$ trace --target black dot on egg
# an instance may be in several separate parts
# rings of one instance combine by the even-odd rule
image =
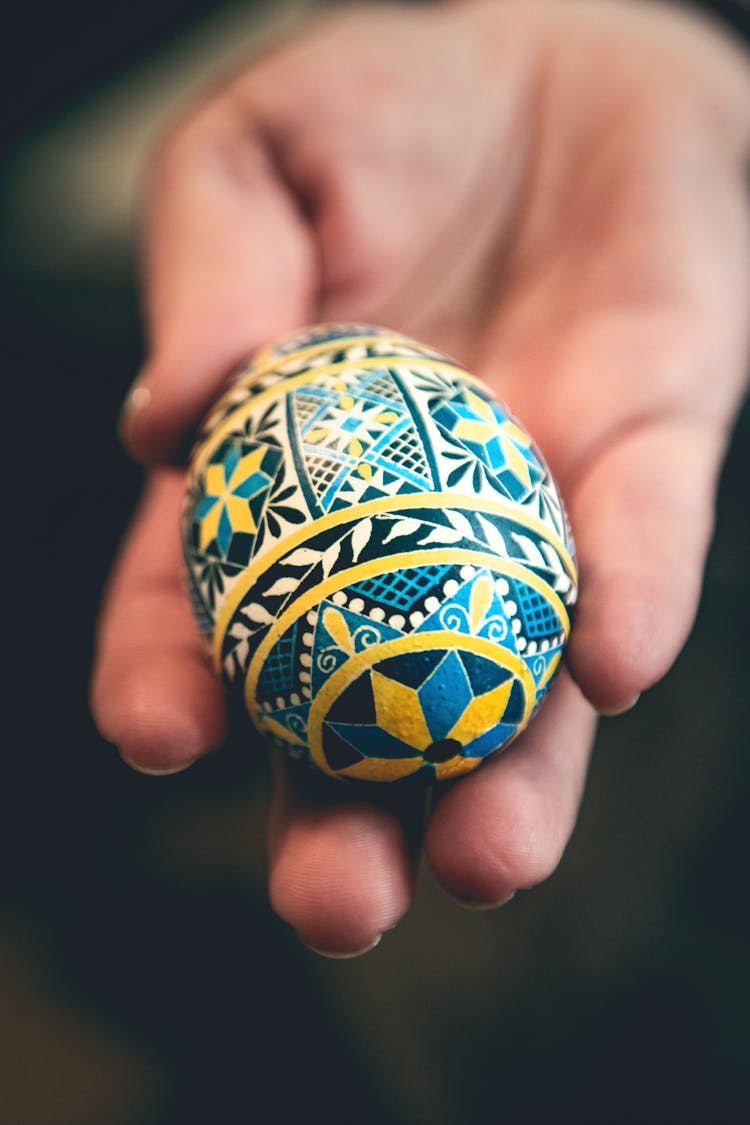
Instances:
[[[447,738],[432,743],[423,753],[424,760],[432,764],[437,764],[444,763],[460,753],[463,745],[456,739]]]

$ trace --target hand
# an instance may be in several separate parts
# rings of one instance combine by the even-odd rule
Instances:
[[[122,426],[133,454],[154,463],[173,457],[232,369],[260,344],[290,328],[321,320],[361,320],[396,327],[448,352],[484,378],[534,435],[562,487],[577,539],[582,593],[566,665],[538,718],[511,748],[444,793],[425,828],[424,849],[437,878],[450,893],[475,904],[495,904],[552,873],[568,840],[578,811],[597,712],[620,712],[668,670],[693,624],[711,529],[717,474],[743,390],[748,352],[749,224],[742,169],[750,144],[750,67],[738,48],[707,24],[664,8],[638,4],[510,1],[357,9],[334,16],[240,74],[178,126],[159,151],[151,178],[145,235],[149,359]],[[156,468],[115,572],[101,618],[91,704],[101,730],[137,768],[163,771],[183,767],[221,742],[225,721],[222,693],[205,663],[181,586],[177,521],[181,474]],[[364,950],[409,909],[417,850],[392,793],[375,800],[339,783],[303,783],[281,765],[271,816],[271,898],[276,909],[311,947],[336,955]]]

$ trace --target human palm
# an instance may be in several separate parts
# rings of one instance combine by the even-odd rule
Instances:
[[[707,26],[657,7],[590,2],[509,2],[359,9],[335,16],[250,67],[188,117],[163,144],[151,178],[145,238],[150,359],[123,423],[134,454],[153,463],[174,456],[231,371],[261,343],[288,329],[325,319],[384,323],[444,350],[485,379],[530,430],[561,484],[578,546],[582,590],[566,666],[535,722],[511,748],[442,794],[425,829],[424,848],[437,878],[451,893],[476,904],[496,903],[546,877],[556,866],[574,825],[598,712],[620,711],[667,671],[692,625],[710,533],[717,473],[744,384],[748,347],[748,211],[742,175],[750,140],[750,76],[739,50]],[[92,701],[100,728],[137,767],[162,771],[183,767],[222,741],[225,719],[222,693],[203,657],[181,586],[177,514],[182,485],[178,469],[155,469],[112,581],[101,619]],[[413,817],[395,797],[305,778],[278,763],[270,839],[271,901],[310,946],[335,954],[365,949],[409,908],[416,858]]]

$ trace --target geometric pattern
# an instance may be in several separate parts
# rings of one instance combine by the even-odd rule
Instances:
[[[278,449],[256,443],[231,439],[224,442],[212,456],[202,476],[196,494],[194,527],[200,551],[206,555],[214,555],[241,565],[247,563],[252,552],[253,541],[263,510],[267,493],[273,482],[282,455]]]
[[[355,592],[360,593],[382,605],[386,605],[395,609],[411,611],[420,597],[433,590],[436,584],[450,568],[446,566],[428,566],[415,569],[390,571],[363,581],[353,587]]]
[[[471,770],[513,736],[537,704],[559,662],[566,635],[566,614],[561,610],[541,642],[528,640],[515,599],[525,588],[483,568],[447,566],[438,585],[429,574],[412,614],[393,613],[394,603],[385,586],[363,598],[361,585],[339,590],[279,636],[262,661],[262,670],[252,692],[261,724],[277,743],[300,756],[298,737],[324,772],[373,781],[420,772],[440,780]],[[279,668],[289,669],[282,680],[297,690],[284,693]],[[418,570],[407,573],[411,582]]]
[[[327,386],[309,387],[293,397],[296,426],[290,434],[299,449],[306,471],[301,478],[304,486],[309,486],[308,499],[323,512],[332,509],[344,488],[351,492],[352,484],[369,483],[379,469],[391,479],[399,478],[417,488],[430,489],[433,483],[418,431],[397,385],[388,372],[375,370],[364,374],[358,384],[358,393],[355,398],[345,382],[339,381]],[[303,410],[296,404],[299,397],[303,397]]]
[[[508,738],[522,718],[524,702],[523,690],[511,672],[471,652],[428,648],[418,663],[405,656],[389,656],[367,668],[340,695],[324,720],[323,753],[329,766],[340,771],[365,766],[372,778],[379,770],[381,758],[421,768],[426,765],[446,771],[461,762],[461,758],[481,759],[485,745],[491,750]],[[450,695],[444,690],[447,681],[453,686]]]
[[[530,439],[496,404],[483,398],[472,389],[465,387],[446,399],[434,413],[433,417],[443,430],[455,438],[475,455],[491,472],[494,479],[506,494],[516,500],[521,500],[542,478],[543,470],[531,447]]]
[[[558,489],[530,438],[480,381],[428,347],[380,327],[325,324],[261,351],[209,414],[191,457],[183,516],[183,539],[189,589],[198,624],[208,636],[216,667],[232,690],[241,691],[254,724],[272,744],[338,778],[378,781],[414,776],[441,781],[473,769],[522,731],[546,695],[567,641],[577,588],[573,541]]]
[[[547,601],[536,591],[520,583],[514,582],[513,588],[524,633],[529,638],[548,635],[551,630],[558,626],[554,612]]]

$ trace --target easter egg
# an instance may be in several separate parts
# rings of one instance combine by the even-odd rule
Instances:
[[[393,331],[365,325],[325,325],[299,332],[262,351],[232,384],[206,419],[190,459],[183,516],[183,537],[188,589],[197,620],[228,689],[240,693],[253,725],[271,744],[337,778],[391,782],[418,774],[438,782],[469,772],[523,731],[548,692],[569,634],[577,583],[572,537],[558,489],[533,441],[481,381],[442,354]]]

